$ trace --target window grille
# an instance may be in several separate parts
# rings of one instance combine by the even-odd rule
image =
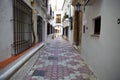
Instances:
[[[32,10],[27,4],[22,1],[24,0],[13,0],[13,25],[14,31],[13,29],[14,33],[14,41],[13,45],[14,51],[14,55],[15,55],[31,47],[32,45]]]

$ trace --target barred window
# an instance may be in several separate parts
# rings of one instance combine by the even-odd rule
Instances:
[[[13,0],[13,21],[14,35],[14,41],[13,45],[14,49],[14,55],[15,55],[31,47],[32,45],[32,9],[24,2],[22,1],[24,0]]]

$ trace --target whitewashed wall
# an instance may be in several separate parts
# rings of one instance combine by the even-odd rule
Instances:
[[[12,0],[1,0],[0,3],[0,62],[11,56],[11,45],[13,42],[13,29],[12,24],[13,26],[12,22],[13,16],[12,13],[13,13],[12,9],[13,11],[12,6]]]
[[[120,18],[120,0],[95,0],[95,2],[91,5],[86,7],[86,10],[84,14],[83,23],[84,24],[85,24],[87,28],[88,26],[88,30],[86,30],[86,33],[82,35],[82,49],[81,54],[87,62],[89,65],[90,63],[91,68],[95,73],[99,79],[100,80],[120,80],[120,62],[120,24],[117,24],[117,19]],[[101,15],[101,32],[100,37],[93,37],[92,38],[91,33],[93,33],[93,24],[92,19]]]
[[[72,31],[69,26],[69,42],[72,44],[73,44],[73,33],[74,33],[74,26],[72,25]],[[74,9],[72,5],[70,7],[71,7],[71,14],[70,13],[69,14],[72,17],[74,16],[73,12],[74,12]],[[69,22],[69,25],[70,25],[70,22]],[[72,22],[72,23],[74,23]],[[70,11],[69,12],[70,12]]]
[[[71,4],[70,0],[66,0],[64,5],[63,8],[63,12],[67,14],[67,16],[68,14],[70,18],[72,16],[73,18],[74,14],[73,15],[74,11],[73,12],[74,9],[72,5]],[[68,33],[68,39],[71,45],[72,43],[73,45],[73,30],[74,32],[73,28],[74,29],[73,27],[71,31],[70,25],[69,18],[63,22],[63,25],[64,27],[69,26]]]
[[[41,41],[45,42],[47,39],[47,18],[46,17],[47,11],[43,11],[45,10],[42,8],[40,3],[36,2],[35,3],[35,7],[34,8],[36,12],[35,11],[34,17],[35,15],[34,19],[35,25],[34,23],[35,29],[35,33],[37,38],[37,16],[41,16],[43,20],[45,23],[43,23],[42,30],[43,30],[42,33],[42,38],[43,40]],[[38,41],[38,38],[37,39]]]

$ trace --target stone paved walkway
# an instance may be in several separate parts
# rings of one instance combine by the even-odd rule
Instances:
[[[81,58],[79,53],[67,42],[64,40],[60,38],[57,38],[52,41],[46,44],[44,49],[42,53],[39,57],[34,65],[27,75],[25,76],[25,80],[97,80],[93,73],[89,68],[82,58]]]

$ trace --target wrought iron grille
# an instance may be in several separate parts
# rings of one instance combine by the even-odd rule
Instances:
[[[14,35],[14,41],[13,45],[14,51],[14,55],[15,55],[31,47],[32,45],[32,9],[24,2],[22,1],[24,0],[13,0],[13,21]]]

